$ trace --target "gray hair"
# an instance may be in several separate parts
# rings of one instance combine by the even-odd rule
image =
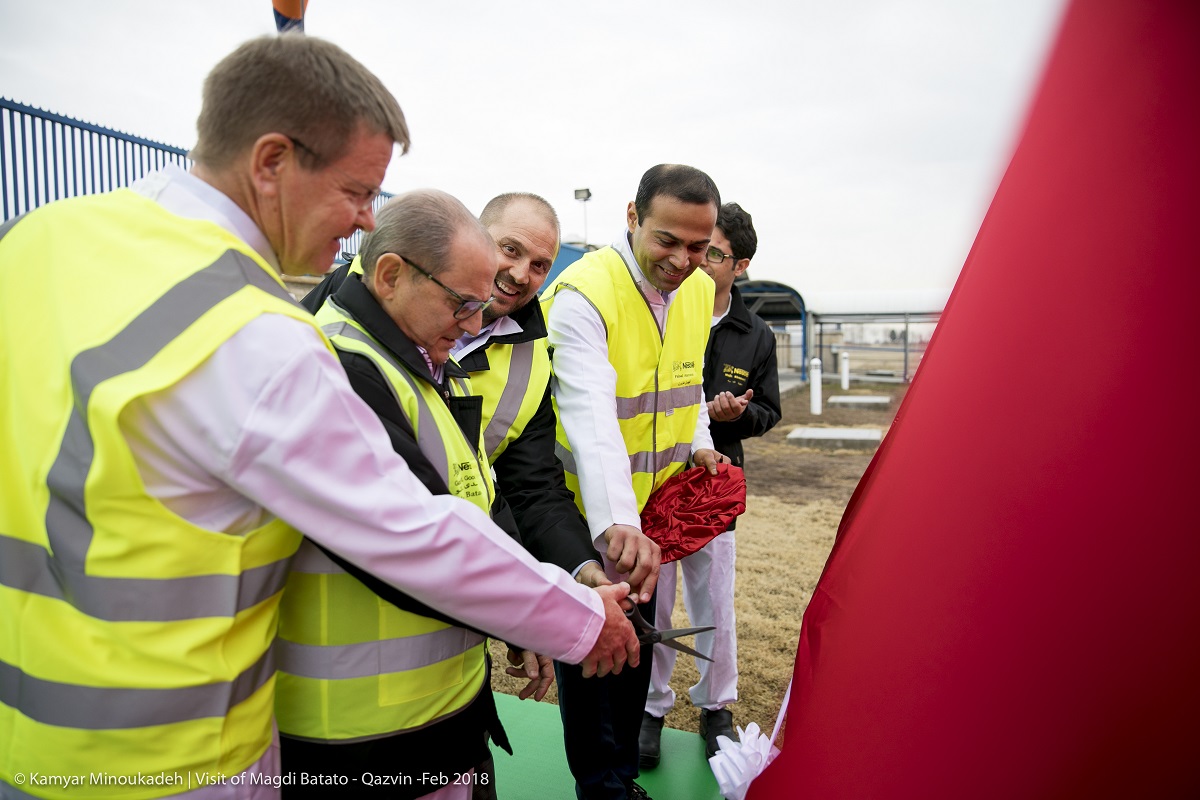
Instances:
[[[388,252],[400,254],[415,261],[431,273],[438,273],[449,267],[450,249],[457,237],[465,235],[479,237],[490,246],[494,246],[490,235],[480,221],[455,197],[436,189],[419,189],[398,195],[389,200],[377,213],[375,230],[365,236],[361,251],[361,258],[365,276],[370,279],[379,257]]]

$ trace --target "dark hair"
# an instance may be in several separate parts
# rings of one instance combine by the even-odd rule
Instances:
[[[651,203],[654,198],[661,195],[669,196],[686,203],[721,205],[719,192],[713,180],[705,173],[693,167],[676,164],[661,164],[647,170],[641,179],[634,202],[639,224],[649,213]]]
[[[298,33],[258,37],[243,44],[215,66],[204,81],[201,112],[197,121],[198,139],[190,158],[213,169],[224,169],[268,132],[298,138],[326,161],[335,161],[344,155],[352,135],[361,124],[369,133],[384,133],[407,152],[409,136],[403,113],[393,95],[373,73],[335,44]]]
[[[745,259],[752,259],[756,252],[757,246],[757,236],[753,225],[752,216],[734,201],[721,206],[719,210],[716,225],[724,234],[729,241],[733,256],[738,260]]]
[[[508,192],[495,197],[487,203],[479,217],[480,221],[485,227],[489,227],[500,219],[511,204],[517,201],[526,201],[538,207],[543,214],[546,220],[551,222],[554,228],[556,237],[560,236],[560,223],[557,215],[550,203],[540,196],[532,193],[524,192]]]

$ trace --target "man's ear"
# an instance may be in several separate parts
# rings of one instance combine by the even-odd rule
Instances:
[[[378,258],[371,280],[374,293],[379,299],[390,299],[395,292],[396,286],[400,278],[403,262],[399,256],[393,253],[384,253]]]
[[[633,233],[638,224],[638,218],[635,203],[631,201],[628,205],[627,210],[627,223],[629,232]]]
[[[258,137],[251,150],[251,177],[256,191],[261,194],[271,196],[278,195],[280,182],[284,174],[297,166],[295,147],[291,139],[281,133],[268,133]]]
[[[733,272],[735,278],[744,274],[750,266],[750,259],[745,258],[735,261]]]

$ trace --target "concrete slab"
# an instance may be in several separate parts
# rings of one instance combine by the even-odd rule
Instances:
[[[892,399],[891,395],[833,395],[828,398],[827,405],[834,406],[856,408],[885,408],[891,405]]]
[[[874,450],[882,440],[883,430],[875,428],[814,427],[800,427],[789,432],[786,438],[788,442],[801,446],[828,449],[855,449]]]

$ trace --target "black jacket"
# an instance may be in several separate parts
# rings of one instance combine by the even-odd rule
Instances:
[[[586,524],[574,503],[574,496],[566,486],[561,463],[555,454],[555,419],[548,385],[539,408],[519,437],[510,444],[494,464],[498,493],[505,501],[519,535],[514,537],[538,560],[556,565],[571,573],[588,560],[599,560]],[[467,354],[459,365],[471,375],[488,370],[487,350],[497,346],[544,338],[547,334],[545,319],[536,299],[510,315],[522,328],[521,333],[491,338],[486,346]],[[314,314],[330,295],[338,291],[349,273],[348,263],[327,274],[323,281],[303,298],[302,304]]]
[[[728,391],[739,397],[749,388],[755,391],[750,403],[738,419],[727,422],[710,422],[710,429],[715,449],[730,457],[734,465],[741,467],[745,461],[741,440],[764,434],[778,422],[781,415],[774,335],[762,318],[748,310],[736,285],[732,288],[729,312],[711,332],[705,355],[703,384],[706,401],[723,391]]]
[[[339,771],[398,764],[445,775],[462,772],[482,762],[488,755],[484,731],[507,752],[513,752],[498,717],[490,687],[486,685],[473,702],[457,713],[424,728],[364,742],[340,744],[313,743],[282,737],[283,755],[291,769],[302,766],[310,771]],[[417,346],[401,332],[356,275],[343,273],[337,289],[324,292],[324,297],[340,307],[417,376],[437,388],[469,441],[479,442],[482,408],[481,397],[452,397],[445,387],[435,383]],[[388,382],[372,360],[360,354],[338,350],[338,356],[354,390],[379,417],[394,449],[432,494],[449,494],[449,489],[433,465],[420,450],[412,426],[402,412]],[[325,549],[320,548],[339,565],[383,599],[404,610],[460,626],[460,622],[429,607]],[[511,513],[499,494],[491,511],[495,523],[519,541]],[[452,362],[446,362],[445,377],[466,377],[466,373]],[[425,790],[404,788],[396,797],[415,797]]]
[[[449,490],[434,466],[420,450],[413,429],[397,404],[388,381],[370,359],[360,354],[338,350],[338,355],[352,388],[377,415],[387,432],[393,448],[405,461],[416,477],[434,494],[449,494]],[[426,362],[414,344],[399,330],[362,283],[359,275],[342,276],[344,280],[336,291],[326,294],[419,377],[429,374]],[[465,624],[423,604],[327,550],[320,548],[340,566],[365,584],[381,597],[402,609],[460,626]],[[481,422],[481,397],[450,397],[444,387],[437,386],[469,441],[478,441]],[[520,538],[510,509],[499,492],[492,508],[493,522],[519,542]],[[446,377],[465,377],[467,373],[448,361],[445,367]],[[436,386],[430,376],[426,382]]]

